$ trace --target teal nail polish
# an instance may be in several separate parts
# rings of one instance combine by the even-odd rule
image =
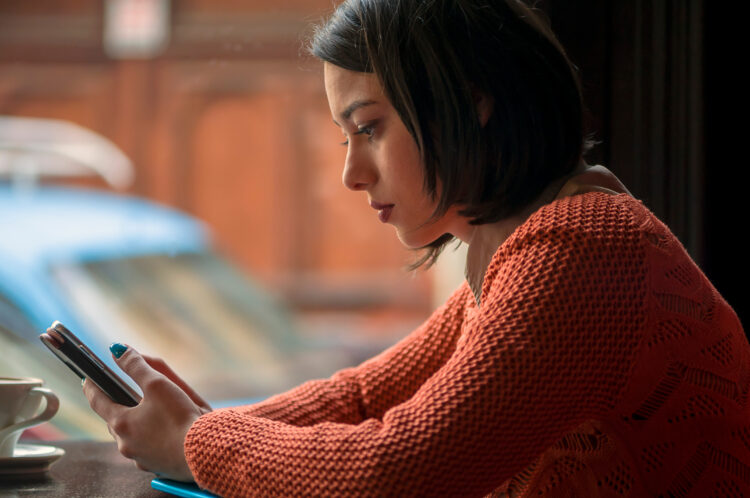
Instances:
[[[127,346],[119,343],[114,343],[110,345],[110,350],[115,357],[115,358],[119,359],[125,352],[128,348]]]

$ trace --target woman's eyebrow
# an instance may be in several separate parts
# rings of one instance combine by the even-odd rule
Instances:
[[[356,100],[347,107],[340,115],[344,120],[349,120],[353,112],[360,108],[365,107],[369,105],[375,104],[377,102],[370,100]],[[341,126],[335,119],[333,121],[336,125]]]

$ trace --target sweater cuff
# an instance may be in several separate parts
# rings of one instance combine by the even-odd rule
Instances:
[[[215,437],[216,423],[215,419],[218,413],[226,409],[220,409],[205,414],[196,419],[188,431],[185,438],[184,445],[184,450],[186,461],[196,483],[201,489],[211,489],[211,484],[216,484],[215,479],[221,475],[221,471],[216,464],[216,462],[212,462],[211,455],[210,441],[212,437],[212,431]]]

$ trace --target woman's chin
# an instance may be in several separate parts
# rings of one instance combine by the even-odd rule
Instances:
[[[430,244],[442,236],[442,233],[437,234],[426,231],[419,231],[405,232],[396,227],[397,237],[403,246],[409,249],[420,249]]]
[[[417,249],[424,246],[424,244],[419,244],[417,239],[409,234],[403,234],[401,230],[396,229],[397,236],[399,240],[403,246],[409,249]]]

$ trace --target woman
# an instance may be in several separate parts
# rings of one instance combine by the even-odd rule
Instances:
[[[469,245],[465,283],[418,330],[373,359],[250,406],[214,411],[165,364],[119,344],[112,347],[119,365],[143,388],[141,405],[128,409],[113,403],[88,381],[83,388],[94,410],[105,419],[122,452],[140,467],[229,496],[387,495],[508,496],[750,496],[750,348],[738,319],[669,230],[604,167],[586,165],[580,93],[573,67],[546,24],[519,0],[346,0],[317,32],[311,51],[323,61],[326,91],[333,118],[346,137],[347,154],[342,181],[349,189],[364,192],[381,221],[393,225],[404,246],[428,249],[422,263],[430,264],[452,237]]]

